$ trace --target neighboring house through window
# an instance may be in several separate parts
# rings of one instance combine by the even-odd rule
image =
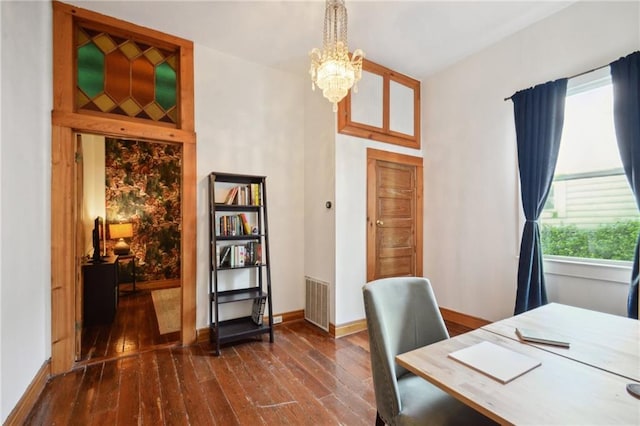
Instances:
[[[544,256],[559,256],[584,259],[598,259],[598,262],[617,261],[632,262],[636,240],[640,227],[640,215],[623,169],[616,140],[613,119],[613,98],[610,71],[606,68],[570,80],[567,91],[564,126],[553,184],[540,220]]]

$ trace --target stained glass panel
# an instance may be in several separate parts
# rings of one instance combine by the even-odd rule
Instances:
[[[94,43],[90,42],[78,48],[78,68],[83,70],[78,75],[78,87],[90,98],[97,96],[103,91],[104,83],[104,72],[105,64],[104,55]]]
[[[165,62],[156,67],[155,81],[156,83],[156,100],[161,106],[167,110],[176,105],[176,93],[175,89],[176,85],[176,71],[167,63]]]
[[[170,51],[89,28],[78,27],[76,42],[77,64],[77,89],[76,104],[77,108],[150,120],[177,123],[177,51]]]

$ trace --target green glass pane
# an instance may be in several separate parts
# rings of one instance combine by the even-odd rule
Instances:
[[[172,69],[170,65],[165,62],[157,66],[155,70],[155,84],[156,88],[155,93],[156,102],[166,110],[167,110],[176,105],[176,72]]]
[[[105,58],[101,50],[92,42],[78,48],[78,86],[88,97],[93,98],[104,91]]]

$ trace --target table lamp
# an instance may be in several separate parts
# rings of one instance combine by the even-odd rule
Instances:
[[[110,238],[118,240],[114,247],[114,254],[119,255],[125,255],[129,254],[130,250],[129,245],[125,242],[124,238],[131,238],[133,235],[133,228],[132,223],[113,223],[109,224],[109,228]]]

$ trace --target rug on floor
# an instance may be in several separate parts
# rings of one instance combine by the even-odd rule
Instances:
[[[160,333],[162,335],[179,331],[180,329],[180,312],[181,290],[179,287],[166,289],[156,290],[151,293],[152,298]]]

